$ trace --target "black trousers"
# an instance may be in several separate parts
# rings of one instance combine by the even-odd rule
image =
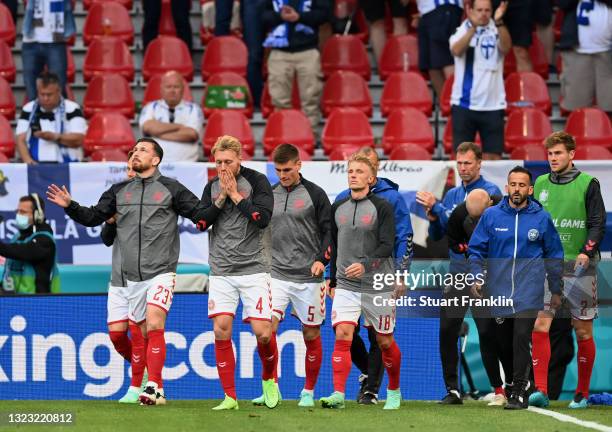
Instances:
[[[178,37],[186,43],[190,51],[192,51],[192,31],[189,16],[192,3],[191,0],[172,0],[171,4],[172,14]],[[149,43],[158,36],[158,31],[162,8],[162,4],[161,0],[143,0],[142,2],[144,13],[144,21],[142,31],[143,46],[145,50]]]
[[[491,386],[498,387],[503,385],[499,369],[499,362],[501,361],[508,382],[513,373],[511,336],[512,332],[511,324],[504,322],[500,326],[492,316],[487,308],[471,308],[479,335],[481,357]],[[459,306],[440,307],[440,319],[439,340],[440,354],[445,383],[447,390],[459,390],[458,373],[459,355],[457,343],[468,306],[462,306],[459,300]],[[450,289],[445,292],[443,298],[448,299],[457,298],[461,299],[462,296],[469,295],[467,290]]]
[[[16,0],[1,0],[2,3],[5,4],[10,11],[15,25],[16,27],[17,21],[17,15],[18,1]]]
[[[370,344],[370,350],[368,351],[363,340],[359,334],[357,327],[353,336],[351,348],[351,358],[356,367],[364,374],[368,376],[365,391],[378,394],[384,371],[382,360],[382,352],[376,340],[376,331],[372,328],[368,328],[368,337]]]
[[[532,342],[532,333],[537,315],[538,310],[528,310],[517,313],[513,318],[513,363],[514,367],[513,380],[513,385],[514,389],[519,390],[525,389],[529,376],[532,364],[531,346]]]

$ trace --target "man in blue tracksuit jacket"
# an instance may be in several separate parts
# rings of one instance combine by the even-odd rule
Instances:
[[[396,233],[395,237],[394,254],[396,265],[396,270],[409,271],[413,248],[412,242],[413,234],[409,211],[405,201],[399,191],[399,186],[388,178],[376,177],[376,183],[369,188],[373,193],[391,203],[394,210]],[[377,404],[377,396],[384,370],[382,363],[381,351],[376,341],[376,333],[373,328],[368,328],[368,333],[370,344],[370,350],[368,354],[363,339],[355,332],[351,348],[351,357],[354,363],[362,373],[360,377],[361,387],[357,399],[360,404]],[[378,170],[379,160],[376,152],[370,147],[359,149],[359,153],[363,154],[369,158]],[[336,202],[345,198],[350,194],[350,188],[338,194],[335,200]]]
[[[485,210],[469,242],[468,255],[472,275],[483,274],[486,262],[487,273],[485,294],[481,285],[474,285],[471,292],[475,298],[485,297],[499,303],[490,305],[493,316],[515,318],[514,323],[513,345],[514,359],[513,391],[505,409],[525,409],[529,406],[525,391],[531,360],[530,346],[533,327],[538,312],[544,305],[545,279],[552,294],[551,307],[558,308],[560,302],[563,250],[559,235],[548,212],[536,201],[529,196],[533,193],[532,176],[525,168],[518,166],[510,170],[507,187],[508,195],[497,205]],[[508,298],[507,305],[501,302]]]
[[[430,192],[422,191],[417,192],[416,201],[425,207],[430,222],[429,229],[429,237],[435,241],[442,239],[447,233],[448,221],[453,211],[457,206],[465,201],[468,194],[475,189],[483,189],[491,196],[502,196],[501,191],[496,185],[484,179],[480,174],[482,155],[482,149],[471,142],[464,142],[457,147],[456,154],[457,171],[463,183],[448,191],[441,202],[436,200],[435,196]],[[463,404],[459,390],[457,366],[459,361],[457,343],[463,320],[459,320],[468,308],[440,307],[439,350],[447,393],[439,403],[449,405]],[[449,248],[450,265],[448,270],[452,274],[467,273],[469,268],[464,254],[456,252]],[[476,321],[480,341],[495,338],[490,328],[484,326],[485,320]],[[445,299],[457,298],[462,296],[464,292],[452,286],[446,286],[443,295]],[[496,363],[501,354],[493,351],[490,362]]]

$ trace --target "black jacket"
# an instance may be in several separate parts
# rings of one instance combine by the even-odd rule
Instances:
[[[468,249],[468,244],[473,232],[478,224],[479,219],[473,219],[468,213],[465,200],[454,209],[449,218],[447,232],[449,248],[456,253],[461,254],[466,254]],[[498,204],[502,197],[495,194],[492,198],[494,205]]]
[[[54,242],[49,238],[45,236],[37,236],[28,243],[20,244],[12,244],[0,242],[0,255],[6,258],[31,263],[34,268],[36,276],[36,293],[50,293],[51,274],[55,263],[55,259],[56,247]],[[45,231],[53,234],[51,227],[46,223],[36,225],[37,232]],[[19,240],[24,239],[33,234],[33,228],[29,227],[26,231],[20,231]]]
[[[300,13],[299,8],[300,0],[291,0],[288,2],[300,15],[299,20],[295,23],[288,23],[288,36],[289,46],[286,48],[275,48],[283,51],[292,52],[304,51],[309,49],[318,48],[318,27],[331,19],[331,9],[329,0],[312,0],[310,11]],[[263,14],[263,22],[268,31],[272,31],[279,25],[284,23],[279,13],[274,10],[272,0],[267,0]],[[295,31],[296,24],[302,24],[310,27],[315,31],[311,34]]]

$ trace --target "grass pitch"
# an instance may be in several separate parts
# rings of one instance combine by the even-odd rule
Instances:
[[[485,402],[471,401],[462,406],[440,406],[433,402],[408,401],[403,403],[400,411],[382,411],[382,403],[376,406],[360,406],[350,401],[344,410],[324,410],[318,406],[310,409],[299,408],[296,401],[285,401],[274,410],[252,406],[250,401],[240,401],[240,410],[228,412],[214,412],[210,409],[220,401],[213,400],[181,401],[170,400],[166,406],[147,407],[135,405],[124,405],[110,401],[2,401],[0,405],[3,417],[0,430],[47,431],[109,431],[113,432],[166,431],[264,432],[279,431],[322,432],[365,431],[369,432],[388,431],[394,432],[407,431],[468,431],[472,432],[499,430],[522,432],[568,431],[594,430],[584,428],[529,411],[506,411],[497,407],[487,407]],[[68,426],[30,425],[15,426],[6,424],[6,412],[47,412],[70,412],[74,414],[75,424]],[[567,402],[552,402],[552,410],[586,421],[593,421],[612,428],[612,407],[593,407],[580,411],[567,409]]]

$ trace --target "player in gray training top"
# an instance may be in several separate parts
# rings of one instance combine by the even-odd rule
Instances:
[[[392,205],[388,201],[373,194],[368,187],[374,182],[375,169],[369,158],[361,154],[354,154],[348,162],[348,175],[350,196],[333,204],[332,209],[332,248],[330,288],[335,288],[332,310],[332,322],[336,335],[335,347],[332,356],[334,391],[329,397],[320,399],[324,408],[344,408],[345,384],[351,368],[351,356],[350,349],[354,331],[362,311],[364,315],[364,325],[373,326],[377,332],[377,341],[382,351],[383,361],[389,377],[385,409],[399,409],[401,400],[399,385],[401,354],[393,336],[395,321],[395,308],[387,302],[394,296],[393,286],[379,291],[373,290],[373,273],[394,273],[393,255],[395,234],[395,223]]]
[[[270,409],[278,405],[280,397],[274,378],[278,355],[276,340],[272,332],[271,320],[272,298],[270,283],[269,247],[264,242],[265,232],[272,215],[274,200],[271,187],[265,175],[241,165],[242,144],[235,138],[230,136],[221,136],[211,150],[217,168],[218,176],[209,181],[203,192],[202,203],[205,209],[204,222],[206,228],[210,228],[210,248],[209,259],[210,267],[208,315],[214,322],[216,362],[220,380],[226,397],[214,410],[229,410],[238,409],[235,385],[235,359],[231,342],[233,319],[240,299],[243,304],[243,320],[248,321],[257,339],[258,351],[262,364],[262,383],[265,405]]]
[[[275,149],[273,156],[274,163],[279,182],[273,186],[274,200],[274,209],[271,222],[272,246],[272,277],[273,333],[277,330],[280,321],[284,318],[286,308],[290,303],[293,307],[293,313],[301,321],[306,348],[305,359],[305,385],[301,392],[298,407],[314,407],[313,395],[322,360],[322,346],[320,336],[320,327],[325,318],[325,306],[326,296],[323,276],[325,265],[329,262],[331,250],[331,205],[325,191],[320,187],[302,177],[300,173],[301,165],[298,149],[290,144],[282,144]],[[254,403],[261,404],[263,399],[257,398]]]

